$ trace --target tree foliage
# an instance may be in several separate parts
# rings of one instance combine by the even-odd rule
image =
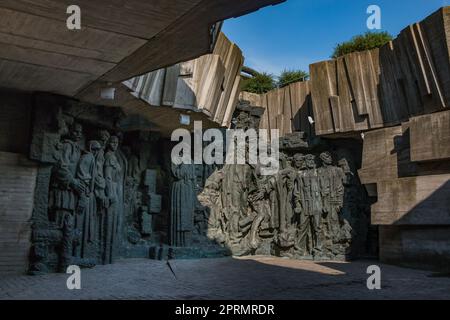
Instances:
[[[378,48],[384,45],[393,39],[393,38],[389,33],[385,32],[367,32],[367,33],[353,37],[350,41],[344,42],[336,46],[333,53],[332,58],[336,58],[352,52],[358,52]]]
[[[281,88],[293,83],[306,80],[309,78],[309,74],[306,72],[302,70],[289,70],[285,69],[280,75],[278,79],[278,86]]]
[[[262,94],[267,92],[275,88],[276,86],[275,80],[273,75],[265,72],[261,73],[256,73],[253,77],[244,79],[243,82],[242,90],[245,91],[253,93]]]
[[[291,70],[285,69],[278,78],[272,74],[265,72],[261,73],[255,70],[248,67],[242,67],[242,77],[243,81],[242,90],[253,93],[262,94],[272,90],[276,88],[281,88],[295,82],[307,80],[309,78],[309,74],[302,70]]]

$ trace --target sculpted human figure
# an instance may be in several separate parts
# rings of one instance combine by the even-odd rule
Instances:
[[[105,189],[105,195],[107,199],[107,206],[106,211],[103,216],[102,226],[103,232],[101,251],[102,252],[101,256],[104,264],[112,263],[115,256],[115,241],[117,241],[117,237],[118,231],[117,227],[119,195],[120,190],[119,186],[120,180],[121,168],[116,153],[119,143],[117,136],[111,136],[106,148],[104,167]]]
[[[252,183],[252,168],[247,165],[226,165],[221,169],[215,171],[206,181],[204,191],[198,196],[201,203],[211,208],[211,212],[208,224],[208,238],[212,239],[221,244],[225,244],[230,248],[234,255],[241,255],[249,253],[253,249],[249,247],[250,232],[253,225],[256,231],[258,229],[254,223],[257,214],[254,209],[251,216],[246,209],[259,200],[248,195],[251,193],[256,194],[257,190],[256,184]],[[265,193],[260,193],[262,199]]]
[[[294,243],[293,237],[295,236],[294,213],[294,187],[296,176],[296,170],[292,167],[289,159],[286,154],[280,152],[280,163],[281,161],[280,171],[276,177],[277,187],[277,194],[279,206],[279,245],[283,247],[291,247]]]
[[[248,247],[253,250],[257,249],[261,242],[259,236],[261,229],[264,221],[269,229],[279,229],[278,212],[277,208],[278,204],[273,202],[278,202],[273,198],[276,198],[276,178],[273,176],[265,176],[261,175],[261,167],[259,164],[255,169],[254,186],[250,187],[248,199],[250,206],[254,211],[256,215],[252,220],[248,241]]]
[[[344,198],[342,212],[340,216],[341,224],[341,237],[340,235],[341,242],[345,242],[349,243],[353,237],[358,239],[360,243],[364,244],[365,242],[360,239],[366,239],[367,235],[367,229],[366,227],[369,223],[366,213],[367,199],[364,199],[364,194],[361,190],[361,186],[357,178],[351,169],[348,161],[345,157],[338,161],[338,165],[343,171],[345,176],[344,181]],[[364,248],[357,248],[363,252]],[[356,230],[351,227],[355,226]]]
[[[207,235],[209,239],[214,240],[220,244],[224,244],[226,239],[224,231],[225,229],[225,222],[222,217],[223,209],[222,196],[222,192],[223,172],[217,168],[210,176],[206,179],[203,191],[197,197],[201,204],[206,207],[209,207],[210,211],[209,219],[208,220]]]
[[[195,187],[194,208],[194,226],[193,233],[197,238],[198,240],[203,238],[202,236],[206,235],[209,214],[208,209],[201,204],[198,199],[198,196],[201,192],[204,187],[204,164],[194,164],[195,183]]]
[[[340,233],[340,220],[339,215],[343,205],[344,191],[344,186],[343,184],[345,177],[343,170],[339,167],[333,166],[333,161],[331,153],[327,152],[324,152],[319,155],[323,166],[319,170],[320,187],[322,199],[324,216],[326,225],[327,238],[335,242],[339,241]]]
[[[125,149],[127,152],[127,169],[125,183],[125,191],[124,199],[125,205],[126,219],[130,225],[137,221],[138,213],[139,208],[141,204],[141,195],[138,189],[141,181],[143,171],[145,170],[144,165],[142,165],[139,156],[140,142],[134,141],[130,147]]]
[[[104,162],[104,158],[106,151],[107,145],[111,136],[109,132],[106,130],[100,130],[97,132],[97,136],[96,140],[100,143],[101,147],[101,150],[99,151],[98,160],[100,162]]]
[[[105,156],[107,145],[111,136],[110,137],[110,133],[106,130],[99,130],[96,135],[96,137],[95,141],[98,141],[101,147],[96,158],[97,160],[97,166],[103,168],[104,162],[105,160]],[[101,170],[103,173],[103,169]]]
[[[192,234],[194,227],[194,215],[196,199],[195,180],[195,176],[194,165],[181,163],[183,164],[176,165],[172,163],[172,173],[175,179],[172,185],[171,196],[170,234],[170,245],[180,247],[188,246],[191,241]]]
[[[311,242],[304,239],[310,234],[312,245],[312,253],[316,255],[322,252],[322,227],[321,223],[322,211],[322,202],[320,190],[319,179],[316,162],[316,157],[309,153],[305,158],[306,170],[301,171],[298,178],[297,189],[298,193],[297,197],[302,203],[300,207],[301,208],[300,221],[299,244],[304,250],[304,244]],[[299,203],[298,199],[297,204]]]
[[[102,174],[102,168],[98,168],[97,163],[97,158],[101,148],[99,141],[91,141],[89,144],[88,151],[83,154],[80,159],[76,174],[76,179],[82,183],[85,191],[80,194],[77,206],[75,228],[82,234],[78,245],[75,251],[75,256],[84,259],[97,257],[98,243],[97,239],[98,235],[97,228],[98,223],[97,214],[97,204],[96,185],[98,182],[98,176]]]
[[[207,180],[206,185],[208,189],[213,188],[214,201],[215,201],[214,209],[211,213],[209,223],[208,237],[214,239],[219,243],[225,244],[231,250],[234,255],[243,255],[250,251],[248,244],[248,235],[251,228],[256,213],[249,209],[249,195],[252,190],[256,189],[254,178],[254,168],[248,164],[225,164],[222,169],[218,170]]]
[[[57,224],[63,233],[59,260],[59,267],[60,271],[65,272],[67,266],[71,264],[73,254],[74,224],[74,215],[79,195],[85,192],[85,188],[82,182],[76,179],[76,173],[77,167],[81,154],[79,143],[83,139],[82,125],[74,123],[70,129],[69,136],[62,140],[59,146],[58,160],[52,171],[51,184],[49,194],[49,219]]]
[[[118,220],[117,224],[118,232],[118,238],[116,244],[120,246],[122,240],[125,236],[125,187],[127,175],[128,167],[128,161],[126,155],[122,149],[123,137],[123,133],[118,132],[116,136],[117,136],[119,143],[118,147],[116,150],[115,154],[120,166],[118,186],[118,199],[117,208]]]
[[[222,168],[223,176],[222,196],[224,208],[223,217],[227,227],[226,232],[232,244],[238,244],[243,237],[240,226],[240,219],[247,217],[247,210],[249,190],[249,185],[252,178],[252,169],[250,165],[246,164],[239,164],[235,165],[231,164],[227,164]]]
[[[293,166],[296,173],[294,184],[293,196],[294,198],[294,208],[295,220],[297,223],[298,233],[295,245],[295,249],[302,257],[312,253],[312,233],[310,219],[307,209],[304,197],[305,197],[304,190],[303,177],[305,174],[307,169],[305,155],[298,153],[293,156]]]
[[[351,169],[348,161],[345,157],[338,161],[338,166],[343,170],[344,174],[344,179],[343,183],[344,187],[344,203],[341,216],[344,219],[352,223],[352,225],[356,224],[356,220],[360,219],[365,220],[365,214],[360,213],[364,213],[367,206],[367,200],[364,196],[364,192],[361,192],[361,185],[357,176],[353,173]],[[368,224],[367,220],[362,222],[363,226],[364,225]],[[366,228],[357,228],[361,231]]]

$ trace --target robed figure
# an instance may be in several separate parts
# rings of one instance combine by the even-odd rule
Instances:
[[[172,164],[172,173],[175,179],[172,185],[171,196],[170,237],[170,244],[173,246],[181,247],[189,245],[194,227],[194,215],[196,199],[195,176],[194,166],[190,164],[182,164],[178,165]]]
[[[83,137],[82,126],[76,123],[72,125],[69,136],[61,141],[57,148],[58,152],[56,153],[57,161],[53,169],[49,194],[49,217],[50,221],[55,222],[62,232],[62,239],[60,248],[59,263],[59,268],[61,272],[65,272],[67,267],[72,263],[73,251],[74,225],[74,216],[79,194],[84,193],[84,187],[76,177],[77,165],[81,156],[81,152],[79,144]]]
[[[76,175],[77,179],[84,185],[84,191],[80,194],[77,206],[75,224],[75,228],[79,234],[78,245],[75,249],[75,256],[84,259],[91,257],[96,257],[98,248],[97,235],[97,198],[95,193],[96,183],[98,179],[98,176],[102,174],[98,169],[97,164],[97,158],[102,145],[97,141],[91,141],[89,144],[89,150],[81,156]]]
[[[116,155],[116,153],[119,143],[117,136],[112,136],[109,142],[106,150],[104,166],[105,192],[106,200],[106,209],[103,213],[101,234],[102,232],[101,256],[104,264],[112,263],[116,254],[116,248],[115,244],[118,238],[118,215],[122,213],[120,210],[119,203],[121,189],[118,187],[121,180],[121,171],[122,169]]]

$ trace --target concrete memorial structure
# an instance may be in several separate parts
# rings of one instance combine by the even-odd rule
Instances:
[[[59,1],[3,1],[0,5],[0,42],[0,273],[28,273],[33,275],[64,271],[72,263],[86,268],[134,257],[160,259],[263,255],[313,260],[346,260],[362,257],[380,257],[381,261],[447,271],[450,259],[450,162],[450,115],[449,111],[450,84],[450,7],[442,8],[423,21],[406,28],[397,38],[384,47],[310,65],[311,79],[258,95],[240,91],[243,56],[239,48],[220,33],[220,20],[282,1],[207,1],[143,2],[129,1],[122,23],[112,24],[122,8],[114,3],[103,18],[98,17],[98,6],[106,1],[80,1],[87,9],[85,30],[76,37],[53,27],[64,21]],[[278,129],[280,133],[280,171],[264,176],[264,165],[247,161],[241,164],[173,164],[171,132],[179,127],[192,130],[194,120],[201,120],[204,129]]]
[[[2,1],[0,29],[0,188],[1,192],[0,221],[1,235],[0,273],[39,273],[61,270],[70,262],[90,267],[97,263],[111,263],[118,257],[166,257],[170,238],[170,192],[173,179],[170,164],[170,132],[179,125],[182,114],[192,120],[185,128],[191,128],[194,120],[202,120],[205,126],[216,127],[230,121],[238,95],[240,67],[244,61],[240,50],[220,33],[222,20],[239,16],[283,1],[154,1],[145,4],[140,1],[111,2],[105,1],[78,1],[82,14],[82,30],[69,30],[66,26],[68,1]],[[205,211],[193,198],[196,212],[193,232],[204,233],[204,220],[199,219]],[[163,85],[149,81],[163,74],[168,73]],[[204,183],[200,174],[194,186]],[[154,96],[162,98],[155,104]]]
[[[369,240],[368,236],[370,207],[369,200],[364,189],[357,179],[355,151],[335,144],[321,142],[309,145],[303,134],[284,137],[283,149],[280,156],[281,168],[276,175],[262,176],[260,165],[242,164],[226,164],[221,168],[216,170],[207,180],[204,191],[199,197],[203,204],[211,208],[211,215],[209,221],[208,237],[228,248],[236,256],[255,254],[283,256],[301,259],[331,260],[336,259],[343,260],[369,253]],[[258,128],[261,119],[253,109],[248,107],[250,101],[244,101],[240,103],[235,114],[234,128]]]
[[[265,109],[261,125],[263,129],[279,129],[286,138],[300,131],[310,144],[316,143],[318,138],[332,144],[340,144],[346,139],[359,150],[351,153],[361,164],[352,175],[365,185],[371,205],[371,225],[379,228],[379,256],[381,261],[408,266],[448,271],[450,255],[449,203],[450,195],[448,187],[450,170],[449,161],[449,128],[450,64],[449,41],[450,7],[443,7],[422,21],[405,28],[395,40],[376,50],[352,53],[333,60],[315,63],[310,66],[310,80],[292,84],[284,88],[274,90],[262,95],[243,93],[242,97]],[[349,204],[344,199],[344,208]]]

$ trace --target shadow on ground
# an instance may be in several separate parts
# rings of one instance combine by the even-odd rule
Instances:
[[[379,264],[375,261],[355,261],[350,263],[301,261],[270,257],[246,257],[193,260],[171,260],[173,274],[165,261],[138,259],[123,260],[111,265],[99,266],[92,269],[83,269],[81,276],[82,290],[68,290],[66,284],[69,274],[52,274],[34,277],[28,276],[5,277],[0,279],[0,299],[142,299],[205,299],[258,300],[305,299],[309,300],[322,299],[450,299],[450,279],[429,277],[430,273],[421,271]],[[381,269],[381,290],[368,290],[366,283],[368,277],[367,266],[377,263]]]

